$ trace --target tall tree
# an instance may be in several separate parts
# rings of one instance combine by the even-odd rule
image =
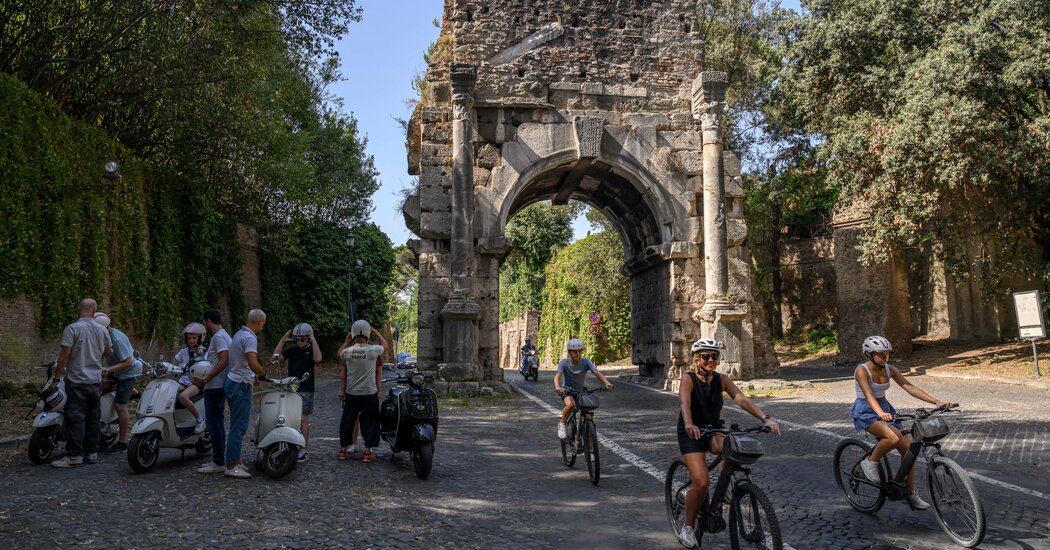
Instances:
[[[500,271],[500,321],[518,316],[530,309],[540,309],[545,277],[545,267],[555,252],[569,243],[572,237],[572,220],[581,208],[578,203],[557,206],[544,202],[531,205],[518,212],[507,224],[505,233],[515,244]]]

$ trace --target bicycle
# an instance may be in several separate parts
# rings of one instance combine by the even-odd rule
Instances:
[[[706,504],[698,514],[693,527],[699,549],[703,533],[717,533],[727,529],[722,509],[729,505],[730,546],[735,550],[741,548],[758,548],[781,550],[783,545],[779,524],[773,506],[767,496],[752,482],[750,465],[754,463],[765,453],[761,443],[753,438],[740,436],[755,433],[767,433],[771,430],[766,426],[741,429],[735,424],[728,429],[706,426],[701,429],[702,438],[718,434],[726,435],[721,454],[708,461],[711,488],[705,497]],[[665,498],[668,517],[676,538],[684,523],[686,496],[692,485],[691,476],[685,463],[680,458],[671,464],[665,478]],[[716,477],[715,469],[719,464],[723,464]]]
[[[965,469],[943,454],[940,442],[951,432],[946,421],[936,415],[952,411],[958,403],[946,408],[940,408],[930,411],[920,408],[913,414],[896,414],[893,421],[912,420],[911,427],[900,431],[904,434],[912,434],[912,444],[903,458],[896,475],[890,476],[892,469],[887,455],[880,460],[879,483],[871,482],[860,469],[861,460],[867,460],[875,446],[855,438],[846,439],[839,444],[834,459],[836,482],[853,508],[864,513],[873,514],[881,508],[886,499],[901,500],[907,497],[906,479],[922,452],[927,464],[926,482],[935,514],[942,528],[954,542],[965,547],[974,547],[981,543],[986,531],[986,520],[981,499]]]
[[[576,460],[576,454],[584,454],[592,484],[598,485],[600,477],[600,462],[596,427],[593,421],[593,411],[599,407],[599,400],[595,393],[607,390],[603,387],[591,390],[585,388],[581,391],[565,387],[563,395],[572,396],[576,404],[567,423],[566,438],[561,440],[561,448],[563,460],[567,467],[572,468]]]

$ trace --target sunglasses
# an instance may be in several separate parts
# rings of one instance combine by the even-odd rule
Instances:
[[[719,354],[700,354],[699,357],[700,359],[705,361],[714,360],[718,360],[719,358]]]
[[[298,342],[304,342],[309,341],[309,338],[307,337],[297,337],[294,339]]]

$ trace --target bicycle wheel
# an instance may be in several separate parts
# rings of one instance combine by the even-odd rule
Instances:
[[[576,428],[575,418],[571,418],[566,428],[567,436],[566,438],[561,440],[561,449],[563,460],[566,466],[570,468],[574,466],[576,460],[575,441],[576,440],[575,433]]]
[[[870,514],[877,512],[884,504],[886,496],[886,491],[884,483],[875,484],[866,478],[860,466],[862,460],[866,460],[872,448],[866,443],[857,439],[846,439],[838,445],[834,457],[835,480],[838,486],[845,496],[852,507],[858,511]],[[880,478],[884,479],[885,473],[880,466]]]
[[[692,486],[691,476],[685,463],[681,460],[675,460],[670,466],[665,476],[665,502],[667,515],[674,535],[676,539],[685,521],[686,496]],[[703,531],[695,530],[698,546],[703,536]]]
[[[779,524],[773,507],[767,496],[759,488],[748,482],[741,482],[734,489],[730,509],[729,526],[731,547],[735,550],[742,548],[758,548],[772,550],[783,550],[783,544]]]
[[[986,520],[981,499],[966,471],[954,461],[944,456],[934,456],[927,468],[927,485],[937,519],[945,532],[958,544],[965,547],[974,547],[981,543],[986,531]]]
[[[588,469],[589,476],[592,484],[598,485],[600,477],[600,469],[599,448],[596,427],[593,421],[587,419],[583,425],[583,441],[585,458]]]

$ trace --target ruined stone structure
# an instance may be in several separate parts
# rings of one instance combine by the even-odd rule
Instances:
[[[588,203],[614,222],[623,242],[626,256],[622,271],[631,278],[633,359],[647,376],[678,376],[677,367],[689,361],[689,343],[704,334],[727,342],[723,368],[746,378],[776,370],[763,322],[754,322],[750,266],[746,249],[739,161],[722,147],[720,123],[727,81],[723,73],[703,72],[701,39],[694,33],[694,2],[681,0],[642,3],[610,0],[485,2],[474,0],[447,0],[438,46],[426,74],[422,100],[409,123],[409,172],[419,176],[419,186],[403,207],[407,225],[421,238],[409,241],[420,267],[419,357],[420,367],[434,369],[444,363],[443,377],[450,382],[501,380],[498,316],[498,268],[512,245],[503,233],[508,219],[524,206],[547,199],[562,205],[570,199]]]
[[[533,345],[539,346],[538,336],[540,317],[540,311],[531,310],[515,318],[507,320],[499,325],[499,335],[501,344],[500,359],[500,365],[502,369],[518,369],[520,359],[519,355],[526,338],[530,339]]]

